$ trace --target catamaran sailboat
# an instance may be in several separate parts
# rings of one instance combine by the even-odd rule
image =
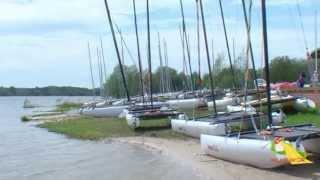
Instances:
[[[265,65],[267,86],[268,116],[269,127],[265,130],[261,131],[246,132],[242,133],[239,131],[238,133],[219,136],[219,135],[214,136],[205,134],[201,135],[201,144],[203,151],[207,154],[221,159],[243,164],[245,164],[261,168],[273,168],[290,164],[295,165],[313,163],[307,159],[307,152],[314,152],[319,151],[320,135],[320,129],[310,125],[291,126],[278,128],[274,127],[271,114],[271,99],[270,90],[269,69],[266,20],[266,15],[265,0],[261,0],[262,8],[263,36]],[[243,6],[245,10],[244,0],[242,0]],[[199,0],[201,5],[203,0]]]

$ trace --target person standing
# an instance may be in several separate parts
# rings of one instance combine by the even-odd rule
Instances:
[[[297,81],[297,87],[300,88],[304,88],[305,82],[305,78],[306,76],[304,72],[302,72],[302,74],[301,72]]]

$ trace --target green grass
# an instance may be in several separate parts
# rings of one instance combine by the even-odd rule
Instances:
[[[165,118],[161,119],[152,119],[140,120],[140,125],[142,129],[145,128],[157,128],[166,127],[170,127],[171,124],[169,119],[168,118]]]
[[[57,105],[56,109],[53,111],[58,112],[66,112],[71,110],[78,109],[83,105],[79,103],[66,102],[58,105]]]
[[[154,137],[165,138],[175,138],[180,139],[184,138],[184,136],[174,132],[170,129],[156,128],[148,129],[141,128],[136,130],[136,131],[128,127],[125,119],[109,118],[100,118],[82,117],[61,121],[53,122],[47,122],[43,124],[39,125],[39,127],[48,129],[48,131],[66,135],[67,136],[73,138],[87,140],[97,140],[107,138],[127,137],[140,136]]]
[[[297,114],[289,115],[287,116],[287,120],[286,124],[289,125],[294,125],[310,123],[315,125],[316,126],[320,128],[320,115],[317,113],[299,113]]]
[[[97,140],[106,138],[129,137],[141,136],[150,137],[156,137],[168,139],[186,139],[187,137],[173,131],[169,128],[168,119],[146,120],[142,120],[141,125],[142,127],[135,130],[131,129],[127,124],[126,119],[110,118],[98,118],[86,117],[82,116],[80,117],[74,118],[61,121],[51,122],[46,122],[43,124],[39,125],[39,127],[48,129],[48,131],[66,135],[68,137],[86,140]],[[295,125],[300,124],[311,123],[320,128],[320,115],[316,112],[311,113],[303,113],[293,114],[287,115],[287,122],[283,125]],[[193,117],[193,112],[197,116],[202,116],[207,115],[211,111],[205,110],[196,110],[195,113],[191,110],[184,110],[190,118]],[[23,119],[28,117],[22,117],[22,121],[24,121]]]

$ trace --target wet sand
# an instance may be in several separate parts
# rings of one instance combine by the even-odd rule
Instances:
[[[316,160],[314,164],[303,166],[288,166],[270,170],[259,169],[257,168],[233,163],[216,159],[206,155],[201,150],[200,145],[200,141],[195,139],[181,140],[170,140],[157,138],[141,137],[130,137],[126,138],[118,138],[112,139],[112,141],[131,144],[145,147],[146,149],[160,153],[169,158],[173,158],[178,161],[187,165],[191,165],[198,174],[205,179],[214,179],[221,180],[219,179],[230,180],[240,179],[271,180],[306,179],[312,179],[313,174],[320,173],[320,161]]]

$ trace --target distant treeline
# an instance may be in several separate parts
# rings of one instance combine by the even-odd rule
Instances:
[[[305,81],[309,82],[310,77],[314,70],[314,65],[313,61],[307,61],[303,59],[291,58],[287,56],[281,56],[273,59],[270,64],[270,77],[272,82],[278,82],[287,81],[292,82],[297,80],[301,72],[305,72],[307,77]],[[173,68],[169,67],[163,67],[155,70],[152,77],[153,85],[153,92],[156,93],[171,91],[187,91],[191,89],[191,78],[190,73],[180,72]],[[61,87],[49,86],[51,87],[37,88],[20,88],[10,87],[8,88],[0,87],[0,96],[92,96],[93,92],[91,89],[71,87]],[[213,79],[215,88],[233,88],[233,79],[231,71],[223,55],[219,55],[214,62],[212,70]],[[117,66],[104,84],[103,90],[95,89],[95,95],[106,95],[119,98],[120,97],[125,97],[125,92],[123,85],[119,66]],[[131,96],[136,96],[141,94],[141,87],[139,77],[139,72],[136,66],[124,66],[125,75],[127,80],[128,89]],[[237,88],[243,88],[245,83],[245,58],[239,56],[234,63],[234,70],[236,85]],[[209,73],[201,73],[200,77],[198,72],[193,72],[193,83],[195,89],[210,88]],[[148,92],[149,86],[148,88],[149,80],[148,71],[144,70],[143,75],[144,93]],[[253,69],[249,69],[248,78],[249,79],[248,84],[249,88],[254,88],[253,80],[254,78]],[[258,69],[257,72],[258,78],[264,78],[263,69]],[[205,68],[201,71],[208,72]],[[198,68],[193,67],[194,70]]]
[[[10,87],[8,88],[4,87],[0,87],[0,96],[91,96],[93,95],[93,91],[89,89],[85,88],[71,87],[64,87],[48,86],[50,87],[46,87],[40,88],[39,87],[33,88],[20,88]],[[95,91],[98,92],[98,90]]]

